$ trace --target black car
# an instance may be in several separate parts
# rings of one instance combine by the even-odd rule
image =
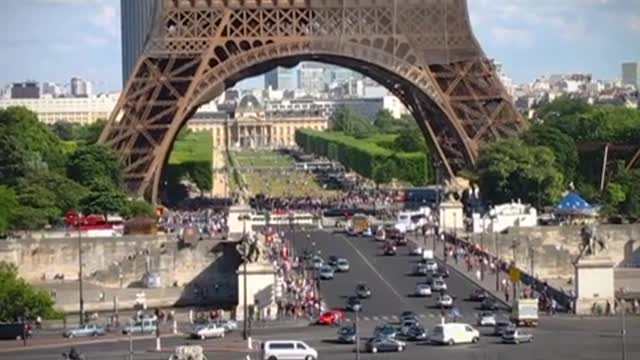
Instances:
[[[356,332],[355,327],[351,326],[347,326],[340,329],[339,328],[337,341],[341,343],[350,344],[354,344],[356,341]]]
[[[486,298],[487,300],[488,295],[486,291],[481,289],[475,289],[469,296],[469,300],[474,301],[479,301],[477,302],[484,301]]]
[[[494,333],[492,333],[496,336],[503,336],[505,332],[516,329],[516,325],[509,321],[498,321],[495,326],[494,329]]]
[[[332,255],[328,257],[328,265],[334,267],[334,269],[337,265],[338,259],[340,259],[336,256]]]
[[[437,271],[435,272],[434,276],[438,277],[447,278],[450,276],[450,272],[449,269],[445,268],[439,267]]]
[[[372,293],[370,288],[365,284],[361,283],[356,286],[356,293],[357,297],[362,299],[371,297]]]
[[[496,301],[490,298],[485,298],[482,302],[480,308],[481,306],[481,310],[496,311],[498,310],[498,305]]]
[[[417,341],[426,340],[428,337],[427,332],[425,328],[417,324],[408,328],[404,335],[404,338],[409,341]]]
[[[362,304],[359,297],[356,296],[352,296],[348,298],[347,303],[347,310],[354,311],[360,311],[362,308]]]
[[[366,350],[373,353],[382,352],[400,352],[405,349],[406,345],[405,343],[391,338],[373,338],[366,342]]]

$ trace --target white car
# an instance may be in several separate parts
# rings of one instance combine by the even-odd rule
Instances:
[[[337,260],[337,263],[336,268],[338,272],[348,272],[350,269],[350,264],[347,259],[341,258]]]
[[[224,328],[226,332],[230,332],[235,331],[238,329],[238,325],[236,321],[232,320],[230,320],[218,319],[211,322],[211,323]]]
[[[427,284],[417,284],[416,287],[415,292],[415,296],[423,297],[430,296],[432,295],[432,291],[430,286]]]
[[[212,323],[208,324],[195,327],[190,333],[191,338],[197,338],[202,339],[218,337],[216,338],[222,338],[225,336],[226,330],[224,327]]]
[[[432,286],[432,290],[442,292],[440,291],[445,291],[447,290],[447,286],[446,282],[440,279],[435,279],[433,282]]]
[[[488,312],[483,313],[479,314],[478,321],[478,326],[490,326],[494,327],[496,324],[496,317],[494,313]]]
[[[418,246],[419,247],[412,248],[410,251],[409,255],[414,256],[420,256],[422,255],[424,250],[423,248]]]
[[[446,294],[442,294],[444,295],[440,295],[437,300],[437,305],[439,306],[448,308],[453,306],[453,299],[450,295]]]
[[[335,275],[335,271],[332,267],[328,265],[325,265],[320,268],[319,273],[319,277],[323,280],[329,280],[333,279]]]
[[[318,357],[318,352],[313,348],[304,342],[295,340],[271,340],[261,343],[260,360],[287,359],[293,359],[316,360]]]
[[[426,259],[425,265],[428,271],[435,272],[436,272],[438,268],[438,264],[433,260],[429,259],[427,261]]]
[[[320,257],[314,257],[312,261],[313,267],[313,268],[318,269],[322,268],[324,265],[324,260]]]

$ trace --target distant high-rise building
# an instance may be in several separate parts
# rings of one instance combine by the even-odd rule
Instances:
[[[296,85],[295,73],[294,69],[289,68],[277,67],[270,71],[265,74],[265,87],[268,88],[270,87],[275,90],[285,90],[289,89],[291,90],[296,89]]]
[[[152,27],[153,19],[156,12],[161,4],[161,0],[121,0],[121,23],[122,67],[123,83],[125,86],[139,57],[143,50]]]
[[[71,78],[70,87],[70,92],[72,96],[77,97],[87,97],[92,95],[93,91],[92,85],[89,81],[79,78]]]
[[[12,84],[11,91],[11,99],[36,99],[40,98],[40,88],[38,82],[28,81],[23,83],[16,83]]]
[[[640,90],[640,62],[631,62],[627,63],[622,63],[622,81],[623,85],[632,85],[636,87],[636,89]]]
[[[46,95],[53,97],[57,97],[62,96],[63,92],[62,88],[58,85],[52,82],[43,82],[41,88],[41,95],[45,96]]]
[[[309,94],[315,94],[323,92],[325,89],[325,84],[323,80],[324,71],[325,71],[324,67],[313,64],[303,64],[298,71],[298,88],[303,90]]]

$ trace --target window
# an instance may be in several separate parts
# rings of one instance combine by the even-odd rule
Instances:
[[[294,347],[293,343],[273,343],[269,345],[270,350],[271,349],[294,349]]]
[[[296,343],[296,349],[302,350],[306,350],[307,348],[304,344],[300,343]]]
[[[465,326],[465,330],[468,332],[473,332],[473,329],[469,326]]]

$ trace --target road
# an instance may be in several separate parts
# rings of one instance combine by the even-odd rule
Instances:
[[[439,321],[440,311],[431,307],[434,303],[434,299],[418,299],[409,296],[419,279],[407,275],[416,259],[406,256],[408,249],[400,249],[398,257],[383,257],[378,243],[364,238],[349,238],[339,234],[315,231],[309,234],[309,241],[306,233],[296,232],[294,245],[299,254],[313,241],[323,257],[334,254],[350,259],[351,271],[346,274],[338,274],[334,280],[321,282],[321,293],[330,306],[340,308],[344,306],[346,296],[351,295],[356,284],[361,281],[366,282],[373,289],[373,298],[364,301],[361,326],[363,337],[370,336],[378,322],[396,320],[399,313],[404,310],[412,310],[422,315],[422,323],[429,328]],[[540,327],[532,330],[536,340],[533,344],[502,345],[498,338],[488,335],[489,329],[481,329],[483,335],[479,344],[450,347],[435,346],[424,343],[411,344],[402,354],[361,354],[361,360],[386,359],[408,360],[429,358],[458,360],[547,359],[621,360],[620,318],[585,318],[560,316],[542,318]],[[73,344],[91,360],[128,359],[129,350],[128,338],[116,335],[95,339],[62,339],[59,335],[51,334],[33,341],[25,350],[17,342],[1,342],[0,347],[0,360],[17,359],[37,360],[44,359],[61,359],[60,354]],[[319,351],[321,359],[350,360],[355,358],[354,345],[341,345],[333,342],[336,336],[336,328],[303,325],[295,328],[270,328],[254,330],[254,340],[261,341],[272,339],[296,339],[305,341]],[[201,341],[188,339],[183,335],[173,336],[163,339],[163,346],[168,349],[188,343],[202,345],[209,359],[232,360],[246,359],[247,354],[252,359],[259,359],[256,351],[248,351],[238,332],[221,339]],[[476,304],[463,301],[464,297],[475,288],[474,284],[461,275],[452,271],[447,282],[451,293],[459,298],[458,304],[465,322],[474,322]],[[626,359],[640,359],[640,317],[627,317]],[[152,351],[155,343],[152,337],[133,341],[134,354],[133,359],[168,359],[169,353],[157,353]],[[92,343],[84,345],[76,345],[79,341]]]

